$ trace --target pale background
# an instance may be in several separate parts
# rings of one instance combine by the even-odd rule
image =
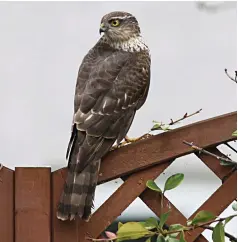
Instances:
[[[224,68],[228,68],[232,75],[236,67],[236,54],[237,50],[236,41],[236,2],[218,3],[210,3],[211,8],[199,9],[196,2],[37,2],[0,2],[0,122],[0,161],[5,166],[12,168],[16,166],[51,166],[53,170],[66,166],[65,152],[69,137],[73,108],[73,101],[75,82],[79,65],[83,57],[99,38],[99,25],[102,16],[110,11],[121,10],[133,13],[139,21],[143,35],[150,47],[152,58],[152,71],[151,86],[147,102],[137,114],[129,133],[130,136],[138,136],[146,132],[151,128],[153,119],[168,122],[171,117],[175,119],[180,117],[186,112],[190,113],[203,108],[201,113],[181,123],[183,125],[236,110],[236,84],[229,80],[224,73]],[[168,192],[168,196],[175,205],[188,217],[222,184],[195,156],[190,155],[177,160],[157,181],[160,186],[168,176],[181,171],[186,175],[183,184],[175,191]],[[145,218],[154,214],[138,199],[118,218]],[[96,195],[96,208],[123,182],[119,179],[98,187]],[[236,234],[236,219],[227,225],[227,231]],[[229,209],[222,215],[231,214],[233,210]],[[206,231],[206,236],[211,234]]]

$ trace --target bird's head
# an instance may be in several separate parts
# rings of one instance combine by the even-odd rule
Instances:
[[[122,12],[116,11],[117,12],[112,12],[108,14],[107,14],[102,18],[99,32],[101,33],[104,32],[104,35],[112,41],[119,42],[127,41],[133,38],[140,36],[140,30],[138,22],[135,17],[131,14],[126,12]]]

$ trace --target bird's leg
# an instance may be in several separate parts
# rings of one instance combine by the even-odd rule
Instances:
[[[110,149],[111,151],[122,147],[131,143],[132,142],[129,142],[124,139],[125,141],[122,142],[111,147],[113,148]]]
[[[139,137],[134,138],[130,138],[126,135],[124,139],[126,141],[122,142],[122,143],[126,144],[136,142],[141,140],[146,139],[152,136],[151,134],[147,133]]]

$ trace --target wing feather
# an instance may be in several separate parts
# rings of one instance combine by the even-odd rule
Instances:
[[[76,127],[77,137],[82,137],[79,148],[77,162],[71,166],[79,172],[93,160],[98,159],[107,153],[115,141],[120,142],[125,136],[133,120],[136,110],[140,108],[145,101],[148,91],[150,75],[150,58],[147,51],[136,53],[117,51],[106,46],[96,46],[85,57],[80,67],[76,86],[74,107],[75,113],[73,123],[76,124]]]

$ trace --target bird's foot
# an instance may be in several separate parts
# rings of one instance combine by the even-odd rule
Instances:
[[[110,149],[113,150],[114,150],[130,144],[138,141],[146,139],[154,135],[148,133],[146,134],[145,134],[139,137],[135,138],[129,138],[127,135],[124,139],[124,141],[117,145],[115,145]]]
[[[152,136],[153,135],[148,133],[146,134],[145,134],[139,137],[135,138],[130,138],[127,136],[125,137],[125,141],[123,142],[129,143],[133,143],[141,140],[146,139]]]
[[[123,142],[128,143],[132,143],[140,140],[142,138],[140,137],[132,138],[127,136],[126,135],[124,139],[125,141]]]

